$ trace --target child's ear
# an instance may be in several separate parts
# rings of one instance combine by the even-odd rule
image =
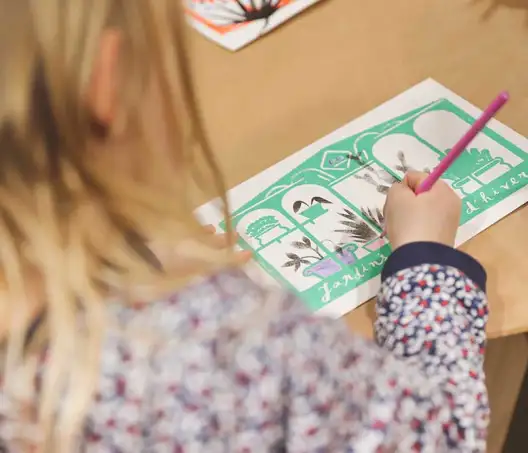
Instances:
[[[111,127],[116,115],[118,108],[118,95],[117,91],[119,84],[119,63],[122,44],[122,35],[117,29],[110,29],[104,31],[101,37],[97,53],[94,61],[94,65],[88,89],[87,100],[90,109],[96,121],[104,127]]]

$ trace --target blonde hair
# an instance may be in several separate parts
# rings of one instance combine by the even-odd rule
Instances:
[[[39,426],[37,443],[42,451],[71,451],[97,384],[99,355],[106,320],[105,299],[110,291],[122,294],[133,291],[136,286],[157,288],[177,285],[191,276],[187,273],[164,271],[149,247],[150,241],[156,240],[196,262],[195,272],[211,271],[230,262],[233,256],[215,249],[192,214],[193,202],[188,187],[194,181],[225,201],[225,189],[200,122],[184,48],[184,27],[179,0],[0,0],[0,212],[0,316],[7,320],[8,333],[2,348],[4,359],[4,388],[23,405],[23,412]],[[162,106],[173,154],[151,148],[142,132],[141,152],[130,153],[138,169],[146,169],[141,175],[115,176],[96,162],[88,151],[92,142],[103,139],[108,132],[94,120],[84,101],[102,33],[111,27],[123,34],[122,83],[119,96],[123,119],[130,129],[143,131],[138,104],[152,76],[162,91]],[[29,393],[33,381],[20,379],[24,371],[29,377],[37,365],[35,358],[44,345],[48,352],[38,396]],[[32,320],[32,302],[37,296],[44,306],[43,332],[30,345],[26,344]]]

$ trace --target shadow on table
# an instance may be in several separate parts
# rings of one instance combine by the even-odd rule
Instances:
[[[487,9],[483,12],[483,19],[486,20],[492,17],[496,12],[502,8],[505,8],[519,10],[525,10],[526,25],[528,26],[528,0],[473,0],[471,3],[481,5],[487,5]]]
[[[526,450],[526,426],[528,426],[528,369],[524,379],[518,399],[516,408],[512,420],[507,438],[502,453],[524,453]]]

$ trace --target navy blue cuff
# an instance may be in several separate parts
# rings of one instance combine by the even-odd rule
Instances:
[[[486,290],[486,272],[480,263],[467,254],[439,243],[429,242],[413,242],[405,245],[395,250],[391,255],[387,261],[382,272],[382,281],[402,270],[424,264],[440,265],[454,267],[462,272],[484,291]]]

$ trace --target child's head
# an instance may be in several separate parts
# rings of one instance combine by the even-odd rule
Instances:
[[[90,400],[89,387],[95,382],[97,354],[102,329],[105,296],[111,291],[133,290],[133,285],[147,287],[189,275],[164,273],[150,247],[154,241],[166,249],[200,241],[201,247],[190,246],[183,253],[195,261],[191,267],[199,272],[230,259],[209,246],[192,214],[191,182],[196,182],[212,195],[224,195],[221,179],[206,143],[198,116],[182,41],[184,33],[180,0],[0,0],[0,213],[0,274],[1,282],[0,318],[7,321],[0,328],[0,335],[8,339],[6,354],[7,385],[27,353],[23,343],[34,313],[45,311],[45,338],[52,348],[42,403],[42,419],[53,426],[68,428],[76,424]],[[70,392],[63,417],[58,421],[51,417],[59,399],[52,389]],[[86,330],[80,333],[74,320],[79,309],[85,313]],[[50,385],[54,375],[69,377],[73,387],[61,380],[59,387]]]

